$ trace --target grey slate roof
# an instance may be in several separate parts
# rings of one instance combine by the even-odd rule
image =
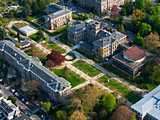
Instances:
[[[76,21],[74,24],[73,22],[73,24],[69,29],[68,31],[71,32],[75,33],[78,32],[82,31],[86,29],[86,25],[85,22]]]
[[[50,19],[53,19],[66,14],[71,13],[71,11],[67,9],[65,9],[59,5],[55,4],[50,4],[52,5],[49,5],[47,9],[49,9],[46,11],[49,11],[48,17],[50,17]]]
[[[109,32],[104,30],[100,30],[97,35],[97,40],[93,42],[93,45],[103,47],[101,46],[105,46],[108,45],[117,40],[118,41],[121,39],[126,37],[126,35],[117,31],[116,31],[112,33]]]
[[[41,65],[41,64],[36,61],[35,61],[29,56],[19,49],[15,47],[15,46],[12,42],[4,40],[5,41],[0,41],[0,52],[6,55],[11,57],[19,64],[29,71],[33,74],[37,76],[41,81],[42,82],[48,87],[48,89],[52,90],[54,92],[60,92],[66,89],[66,88],[70,88],[71,87],[70,83],[66,80],[62,78],[61,78],[54,74],[45,67]]]

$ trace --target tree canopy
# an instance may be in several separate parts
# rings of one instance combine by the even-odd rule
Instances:
[[[87,120],[86,116],[82,113],[84,112],[76,111],[74,112],[73,112],[69,119],[70,120]]]
[[[116,107],[117,103],[116,102],[116,98],[111,94],[108,94],[104,95],[100,101],[101,107],[102,105],[103,109],[104,107],[107,112],[112,112]]]
[[[127,106],[121,105],[123,106],[118,107],[118,109],[116,109],[116,110],[113,114],[111,118],[111,120],[136,120],[135,112],[134,114]]]

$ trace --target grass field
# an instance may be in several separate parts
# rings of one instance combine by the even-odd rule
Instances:
[[[128,88],[115,80],[110,80],[110,78],[106,76],[104,76],[100,78],[99,81],[100,82],[104,84],[106,86],[115,91],[119,93],[123,96],[129,101],[132,103],[134,103],[141,99],[142,98]]]
[[[100,74],[100,71],[96,69],[96,68],[89,64],[81,60],[78,61],[72,64],[74,65],[74,66],[82,71],[92,77],[96,76],[96,75]]]
[[[71,83],[72,87],[74,87],[84,82],[85,82],[85,80],[75,73],[69,69],[67,68],[63,68],[65,69],[54,69],[53,72],[57,75],[61,77],[62,77],[67,80]]]
[[[58,52],[61,53],[65,53],[66,52],[65,49],[64,49],[60,47],[55,43],[51,42],[48,42],[47,44],[48,48]]]
[[[54,36],[64,32],[67,31],[68,25],[66,25],[62,26],[61,28],[59,28],[55,31],[51,33],[48,33],[53,36]]]

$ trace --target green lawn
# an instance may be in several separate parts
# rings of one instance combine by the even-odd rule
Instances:
[[[65,49],[64,49],[60,47],[55,43],[51,42],[48,42],[47,44],[48,48],[58,52],[61,53],[65,53],[66,52]]]
[[[44,39],[46,38],[42,38],[40,34],[38,33],[40,32],[36,33],[30,36],[31,39],[37,42],[39,42],[43,40]]]
[[[106,86],[113,90],[115,90],[119,93],[123,95],[121,96],[123,96],[129,101],[133,103],[134,103],[141,99],[141,97],[137,95],[137,94],[130,90],[125,86],[115,80],[110,80],[110,78],[106,76],[104,76],[100,78],[99,81],[100,82],[104,84]],[[108,81],[109,78],[109,83]]]
[[[59,38],[60,42],[62,42],[62,43],[67,45],[71,47],[75,46],[70,42],[69,41],[67,37],[67,31],[66,31],[64,32],[63,33]]]
[[[100,71],[96,69],[96,68],[89,64],[81,60],[78,61],[74,63],[73,64],[73,65],[85,73],[92,77],[96,76],[96,75],[100,74]]]
[[[50,35],[54,36],[64,32],[67,31],[68,25],[65,25],[55,31],[51,33],[49,33]]]
[[[71,83],[72,87],[74,87],[84,82],[85,82],[85,80],[75,73],[67,68],[63,68],[65,69],[54,69],[53,72],[57,75],[61,77],[62,77],[67,80]]]
[[[83,21],[93,18],[94,14],[92,13],[83,13],[75,14],[77,13],[72,13],[72,18],[75,20],[79,20]]]

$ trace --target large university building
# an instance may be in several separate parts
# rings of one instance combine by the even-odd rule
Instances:
[[[72,12],[69,10],[65,9],[61,6],[56,4],[51,4],[47,7],[46,11],[47,15],[45,15],[45,26],[50,30],[55,30],[63,26],[64,25],[68,24],[72,19]]]
[[[22,78],[26,80],[36,80],[40,82],[41,88],[52,96],[54,97],[65,96],[70,91],[71,85],[68,81],[62,78],[61,78],[54,74],[49,70],[45,67],[43,66],[37,61],[33,59],[15,46],[16,45],[11,42],[5,40],[0,42],[0,56],[11,66],[16,70],[17,70],[21,77]]]
[[[83,7],[99,14],[104,14],[108,12],[108,10],[111,10],[114,5],[118,6],[123,5],[125,0],[76,0],[76,1],[79,5]]]
[[[115,31],[110,32],[106,30],[100,22],[93,20],[90,21],[85,23],[83,22],[77,22],[71,26],[68,30],[68,40],[73,43],[76,44],[80,42],[81,41],[83,41],[83,44],[81,44],[81,50],[85,50],[85,53],[89,53],[92,54],[97,57],[102,58],[108,57],[112,55],[118,49],[119,45],[123,44],[127,42],[127,36],[121,32]]]

